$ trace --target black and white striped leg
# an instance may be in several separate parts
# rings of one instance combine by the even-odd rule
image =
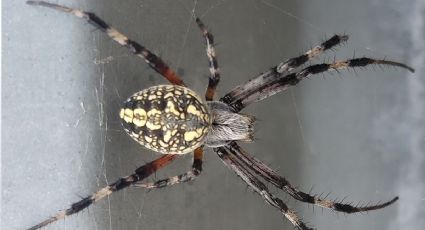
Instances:
[[[267,186],[252,174],[247,167],[237,160],[234,156],[230,155],[226,149],[221,147],[213,149],[218,155],[225,165],[231,169],[246,183],[257,193],[264,198],[266,202],[280,211],[297,229],[304,230],[312,230],[312,228],[308,227],[297,215],[295,211],[291,210],[282,200],[276,197],[268,190]]]
[[[175,176],[164,179],[158,180],[154,182],[150,183],[145,183],[139,182],[134,184],[134,186],[139,187],[145,188],[149,189],[162,188],[185,182],[191,181],[195,179],[199,176],[202,171],[202,163],[203,151],[203,147],[200,147],[196,149],[195,148],[193,162],[191,170],[185,173]]]
[[[384,208],[392,204],[398,200],[398,196],[389,201],[383,203],[379,203],[374,205],[358,206],[354,206],[350,204],[336,202],[319,197],[314,196],[304,192],[300,191],[291,185],[289,181],[277,174],[275,171],[265,164],[251,155],[239,146],[236,142],[232,142],[225,148],[233,155],[246,165],[246,166],[251,168],[255,173],[271,184],[287,193],[292,197],[297,200],[308,203],[313,204],[325,208],[340,212],[348,213],[365,212]]]
[[[281,63],[276,66],[276,71],[279,73],[285,74],[290,72],[294,69],[301,66],[302,65],[318,56],[324,52],[335,47],[336,46],[341,44],[347,41],[349,37],[347,36],[349,35],[335,35],[321,44],[309,50],[302,55],[298,56],[299,57],[292,58],[286,61]]]
[[[335,71],[342,70],[350,68],[354,68],[363,67],[370,65],[375,65],[392,66],[405,69],[411,72],[415,72],[413,68],[405,64],[398,62],[381,59],[374,59],[366,57],[361,58],[357,58],[346,60],[338,61],[331,63],[327,63],[312,65],[305,68],[298,72],[293,73],[283,76],[276,72],[275,71],[273,75],[277,77],[274,80],[262,85],[256,89],[256,91],[245,97],[237,100],[229,104],[233,107],[236,112],[241,110],[250,104],[264,99],[287,89],[291,86],[298,84],[302,80],[312,75],[318,74],[330,71]]]
[[[289,59],[273,67],[269,70],[250,80],[244,84],[237,86],[224,96],[221,100],[226,103],[229,104],[241,98],[246,97],[253,93],[257,91],[260,86],[272,81],[282,75],[288,74],[296,68],[302,65],[318,56],[324,52],[337,46],[347,41],[349,37],[346,35],[335,35],[321,44],[309,50],[303,54],[297,57]]]
[[[93,13],[79,10],[56,4],[43,1],[27,1],[27,4],[32,5],[36,5],[45,7],[57,10],[63,12],[68,13],[80,18],[87,20],[90,24],[94,26],[98,29],[103,32],[112,39],[121,45],[126,47],[134,54],[144,59],[147,64],[153,69],[167,79],[170,83],[178,85],[184,85],[184,83],[178,75],[166,64],[156,55],[146,48],[138,43],[130,39],[126,36],[115,29],[111,27],[104,21]]]
[[[209,80],[208,86],[205,95],[205,97],[207,101],[211,101],[214,99],[215,91],[216,93],[216,88],[220,80],[220,73],[216,56],[214,46],[214,38],[212,34],[207,30],[207,28],[202,21],[198,18],[196,18],[196,22],[202,33],[205,40],[206,46],[206,53],[208,58],[210,75]]]
[[[30,228],[27,230],[34,230],[39,229],[59,220],[71,215],[79,212],[83,210],[98,201],[108,196],[112,193],[121,190],[130,186],[137,182],[142,180],[146,178],[167,165],[173,161],[178,155],[168,154],[169,155],[164,155],[159,158],[140,167],[136,169],[134,173],[128,176],[119,179],[115,182],[101,189],[89,196],[88,196],[77,202],[72,204],[68,209],[58,212],[57,214]]]

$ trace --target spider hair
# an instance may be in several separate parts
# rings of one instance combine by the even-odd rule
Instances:
[[[205,145],[209,147],[218,147],[226,145],[230,141],[238,140],[241,141],[253,141],[253,137],[255,117],[250,115],[242,114],[234,112],[230,106],[222,102],[215,101],[211,102],[208,102],[211,112],[213,119],[212,125],[208,134],[206,138]]]

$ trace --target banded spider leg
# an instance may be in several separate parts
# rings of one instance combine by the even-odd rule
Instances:
[[[348,35],[334,35],[329,39],[307,51],[303,54],[297,57],[291,58],[285,61],[280,63],[269,70],[251,79],[247,82],[243,84],[239,85],[235,87],[228,93],[220,99],[222,101],[228,104],[231,104],[235,101],[240,99],[245,98],[251,95],[259,92],[261,86],[275,80],[281,76],[283,76],[289,73],[328,50],[332,49],[337,46],[340,45],[348,40]],[[266,96],[272,96],[271,94]]]
[[[282,75],[274,70],[270,73],[274,79],[266,82],[262,82],[260,86],[257,86],[257,89],[244,97],[236,99],[229,95],[225,96],[219,100],[228,101],[229,105],[236,111],[240,111],[252,103],[260,101],[297,84],[302,80],[310,76],[330,71],[336,71],[351,68],[357,68],[372,65],[383,65],[396,67],[405,69],[413,73],[414,69],[408,65],[398,62],[382,59],[374,59],[366,57],[357,58],[346,60],[336,61],[332,63],[326,63],[311,65],[297,72],[291,73],[286,75]]]
[[[184,83],[176,73],[156,55],[142,45],[130,39],[126,36],[110,26],[104,21],[93,13],[89,12],[85,12],[80,10],[42,1],[27,1],[27,4],[41,6],[53,9],[70,14],[76,17],[84,19],[92,25],[104,33],[113,40],[123,46],[128,48],[133,54],[144,59],[147,64],[154,70],[160,74],[172,84],[184,86]],[[32,230],[41,228],[51,223],[64,218],[68,216],[79,212],[114,192],[130,186],[146,178],[154,173],[158,170],[172,162],[177,156],[173,154],[166,154],[151,162],[136,169],[134,173],[126,177],[121,178],[107,186],[101,189],[89,196],[77,202],[72,204],[70,208],[60,212],[40,223],[30,228]],[[202,151],[195,151],[193,167],[197,170],[201,167],[200,159],[202,156]]]
[[[139,181],[143,180],[170,163],[177,157],[177,155],[171,154],[166,154],[136,169],[134,173],[128,176],[120,178],[116,181],[101,189],[91,195],[84,198],[79,201],[74,203],[68,208],[35,225],[27,230],[34,230],[39,229],[46,226],[51,223],[55,222],[66,217],[79,212],[83,210],[98,201],[106,197],[112,193],[116,192],[128,187],[133,184]]]
[[[213,101],[217,86],[220,80],[220,73],[214,47],[214,39],[213,35],[209,32],[204,24],[200,19],[196,17],[195,20],[198,26],[201,31],[206,43],[206,53],[208,58],[210,75],[208,85],[205,93],[205,97],[206,101]],[[194,152],[194,157],[193,161],[192,170],[182,174],[163,179],[158,180],[154,182],[149,183],[145,183],[141,182],[134,185],[140,187],[152,189],[157,188],[161,188],[193,180],[200,174],[202,170],[202,166],[203,146],[197,148]]]
[[[386,202],[380,203],[373,205],[359,206],[355,206],[347,203],[343,203],[327,200],[324,198],[314,196],[304,192],[297,189],[287,180],[283,177],[278,174],[272,169],[268,166],[243,149],[235,142],[231,142],[228,146],[225,147],[228,151],[246,166],[251,166],[250,168],[259,176],[276,187],[282,190],[298,201],[309,203],[320,207],[329,209],[340,212],[348,213],[365,212],[384,208],[392,204],[398,200],[398,197],[394,197],[394,198]]]

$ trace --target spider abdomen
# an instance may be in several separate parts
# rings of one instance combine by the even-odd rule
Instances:
[[[202,144],[211,126],[212,119],[208,108],[194,91],[184,87],[175,85],[161,85],[151,87],[136,93],[126,100],[123,107],[120,112],[120,117],[125,130],[132,138],[145,147],[154,151],[166,154],[184,154],[192,151]]]

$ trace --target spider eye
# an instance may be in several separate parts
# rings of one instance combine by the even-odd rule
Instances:
[[[195,92],[185,87],[173,85],[160,85],[151,87],[136,93],[126,100],[120,111],[120,118],[125,130],[132,138],[145,147],[154,151],[166,154],[182,154],[190,152],[202,145],[211,125],[211,116],[206,106]]]

